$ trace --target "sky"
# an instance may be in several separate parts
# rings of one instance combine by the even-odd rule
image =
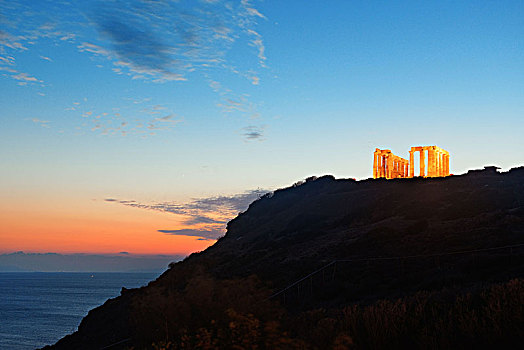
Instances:
[[[239,0],[26,1],[0,0],[0,255],[21,251],[28,253],[164,255],[181,256],[204,249],[225,233],[225,224],[261,195],[313,175],[333,174],[336,178],[371,178],[374,149],[384,147],[407,159],[410,146],[435,145],[450,151],[450,172],[458,174],[490,164],[506,169],[523,165],[524,136],[524,3],[520,1],[273,1]]]

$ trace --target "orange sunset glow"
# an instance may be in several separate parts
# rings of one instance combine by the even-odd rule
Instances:
[[[76,204],[63,204],[59,207],[45,207],[38,203],[28,206],[17,205],[12,203],[8,206],[0,207],[0,220],[4,234],[1,248],[3,252],[22,250],[28,252],[97,253],[117,253],[123,251],[135,254],[171,254],[186,255],[194,251],[201,251],[214,242],[214,240],[199,240],[195,237],[185,236],[172,236],[156,231],[161,228],[175,229],[184,228],[181,217],[170,214],[116,205],[102,201],[87,200],[82,205]]]

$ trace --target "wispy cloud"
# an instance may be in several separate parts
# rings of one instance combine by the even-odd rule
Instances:
[[[31,121],[36,124],[38,124],[43,127],[45,128],[49,128],[50,127],[49,123],[51,122],[46,120],[41,120],[37,118],[31,118]]]
[[[224,222],[223,220],[215,219],[206,216],[200,215],[196,215],[185,221],[184,220],[184,224],[188,225],[207,224],[223,224]]]
[[[155,118],[155,120],[159,122],[170,123],[178,123],[182,121],[181,119],[175,119],[174,120],[175,116],[174,114],[170,114],[163,117]]]
[[[15,36],[8,33],[0,30],[0,46],[2,46],[13,49],[18,50],[27,50],[27,46],[26,48],[23,43],[25,39],[23,36]]]
[[[142,98],[138,99],[128,98],[126,99],[132,101],[133,104],[140,104],[151,101],[153,99],[149,97],[147,98]]]
[[[244,8],[244,9],[250,16],[259,17],[264,19],[267,18],[256,9],[252,5],[250,0],[241,0],[241,3]]]
[[[265,61],[266,63],[267,58],[265,55],[265,48],[262,37],[259,33],[251,29],[246,30],[253,38],[250,43],[253,46],[257,48],[258,52],[259,63],[262,67],[266,67]]]
[[[236,96],[232,94],[228,94],[224,96],[221,102],[216,105],[220,107],[223,113],[229,113],[238,112],[247,113],[253,109],[253,105],[249,102],[247,98],[243,96]]]
[[[32,2],[0,1],[0,13],[2,16],[0,23],[0,64],[16,65],[15,58],[21,51],[27,51],[42,38],[51,39],[62,37],[68,35],[56,28],[59,21],[63,25],[67,25],[72,23],[76,23],[78,19],[71,21],[71,17],[77,16],[78,12],[71,3],[60,3],[48,1],[38,9],[34,9]],[[34,77],[32,73],[19,72],[17,68],[12,68],[17,71],[10,77],[18,81],[17,85],[30,85],[38,83],[42,86],[43,81]],[[47,56],[39,55],[41,59],[51,62],[53,60]],[[44,11],[41,9],[45,7]],[[66,11],[63,10],[67,7]]]
[[[70,41],[75,39],[76,38],[76,34],[70,33],[63,35],[59,37],[59,40],[64,41]]]
[[[102,47],[98,45],[87,42],[84,42],[77,46],[80,52],[87,52],[92,53],[96,55],[104,56],[108,58],[112,58],[110,51],[105,49]]]
[[[256,140],[260,141],[264,140],[264,131],[265,127],[261,127],[252,125],[242,128],[242,135],[246,140],[251,141]]]
[[[14,65],[15,61],[14,57],[10,56],[0,56],[0,63],[10,65]]]
[[[15,62],[13,57],[9,56],[5,57],[0,56],[0,71],[7,72],[2,76],[6,76],[13,79],[18,82],[18,85],[29,85],[38,84],[42,85],[43,81],[27,73],[18,71],[15,67]]]
[[[158,232],[167,234],[171,235],[190,236],[197,237],[203,240],[215,240],[223,235],[223,231],[219,229],[208,229],[210,230],[202,229],[180,229],[178,230],[157,230]]]
[[[227,53],[241,36],[253,37],[250,45],[257,47],[259,59],[265,60],[261,36],[253,29],[256,24],[256,18],[266,18],[248,1],[232,2],[219,0],[215,1],[154,1],[142,0],[128,1],[108,0],[94,3],[88,16],[90,23],[98,30],[103,40],[98,43],[83,43],[78,49],[107,57],[118,67],[127,70],[134,79],[150,79],[155,82],[186,80],[188,74],[199,69],[212,67],[219,68],[223,65]]]
[[[184,228],[174,229],[162,229],[157,231],[173,235],[183,235],[201,237],[207,239],[216,239],[225,233],[225,224],[240,212],[245,211],[252,202],[270,191],[258,189],[234,195],[228,196],[218,196],[203,198],[198,198],[186,203],[167,202],[145,203],[140,203],[133,200],[120,200],[113,198],[108,198],[104,200],[107,202],[117,203],[132,207],[163,212],[184,216],[185,220],[183,222]]]
[[[104,111],[99,110],[86,99],[81,102],[75,101],[65,110],[77,115],[83,119],[79,129],[86,129],[106,136],[117,135],[122,136],[135,135],[143,138],[154,135],[157,131],[165,131],[170,130],[184,121],[184,118],[174,113],[169,106],[162,105],[153,103],[151,98],[144,98],[140,99],[130,98],[124,98],[125,102],[123,107],[117,107]]]
[[[12,78],[16,80],[27,82],[42,82],[42,81],[34,77],[29,75],[30,74],[20,72],[20,73],[12,75]]]
[[[123,60],[119,65],[125,65],[140,72],[155,75],[171,74],[170,67],[172,63],[169,46],[163,43],[151,29],[141,24],[137,18],[130,17],[127,11],[123,13],[119,12],[120,6],[116,7],[108,6],[105,1],[103,7],[98,9],[94,18],[98,28],[102,35],[108,38],[112,44],[113,50],[118,57]]]
[[[11,73],[18,73],[18,71],[12,68],[4,66],[0,66],[0,71],[5,71]]]
[[[44,56],[40,55],[39,57],[44,60],[51,62],[53,61],[52,59],[46,56]]]
[[[250,78],[253,85],[259,85],[260,79],[259,77],[255,76],[251,76]]]

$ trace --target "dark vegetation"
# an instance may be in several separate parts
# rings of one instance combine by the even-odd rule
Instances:
[[[108,348],[205,349],[268,349],[511,348],[519,346],[524,340],[524,167],[500,174],[489,170],[445,178],[352,181],[329,177],[313,178],[261,198],[228,224],[227,234],[204,252],[193,254],[180,263],[172,264],[169,270],[146,287],[122,291],[122,295],[91,311],[81,324],[78,331],[55,344],[56,349]]]

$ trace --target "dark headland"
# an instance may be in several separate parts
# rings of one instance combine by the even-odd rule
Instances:
[[[76,331],[46,349],[138,349],[147,348],[170,349],[269,349],[516,348],[524,343],[524,166],[502,173],[488,167],[484,170],[443,178],[381,179],[360,181],[335,179],[331,176],[313,178],[267,195],[252,203],[248,210],[229,222],[226,235],[211,247],[173,265],[158,279],[139,289],[123,290],[120,296],[89,312]]]

